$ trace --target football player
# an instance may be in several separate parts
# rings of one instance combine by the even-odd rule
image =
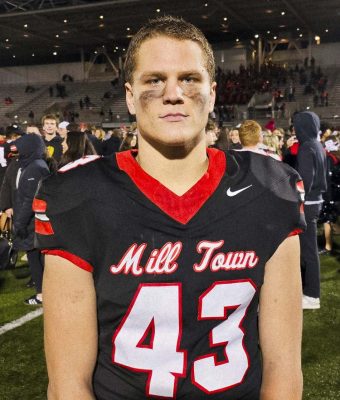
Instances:
[[[215,102],[214,61],[212,50],[202,32],[182,19],[164,17],[151,21],[132,38],[125,62],[126,96],[129,113],[137,115],[138,151],[129,150],[109,157],[89,156],[66,166],[42,184],[35,201],[37,240],[46,255],[44,283],[44,313],[45,347],[49,379],[48,396],[49,400],[62,399],[136,400],[145,398],[236,400],[300,400],[302,391],[301,359],[301,289],[298,234],[305,226],[302,211],[300,178],[295,171],[271,158],[249,152],[227,153],[207,148],[205,127]]]

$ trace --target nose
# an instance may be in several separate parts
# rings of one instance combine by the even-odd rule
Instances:
[[[181,104],[184,102],[183,95],[183,89],[181,88],[177,79],[168,79],[166,83],[164,88],[163,99],[164,104]]]

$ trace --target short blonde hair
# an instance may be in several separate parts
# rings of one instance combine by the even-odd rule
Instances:
[[[192,24],[185,21],[181,18],[170,16],[163,16],[151,20],[142,27],[132,38],[127,51],[124,67],[125,77],[126,82],[133,83],[133,74],[136,68],[138,55],[141,45],[146,41],[155,37],[163,36],[178,40],[189,40],[197,43],[202,50],[206,69],[209,75],[211,82],[213,82],[215,77],[215,62],[212,48],[201,30]]]
[[[254,146],[260,142],[261,135],[261,131],[262,131],[261,127],[256,121],[252,120],[245,120],[241,125],[239,129],[239,135],[240,141],[243,146]]]

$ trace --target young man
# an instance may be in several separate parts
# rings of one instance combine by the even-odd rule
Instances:
[[[302,382],[300,360],[301,325],[301,285],[299,269],[299,244],[297,236],[290,237],[304,225],[300,212],[301,201],[296,186],[299,176],[287,166],[278,167],[274,160],[247,152],[228,155],[213,149],[206,149],[205,127],[215,99],[214,62],[212,51],[203,34],[190,24],[170,16],[151,21],[136,34],[130,44],[125,64],[126,96],[130,113],[136,114],[139,146],[138,152],[125,152],[106,158],[95,158],[78,162],[45,181],[35,201],[38,242],[47,255],[44,283],[45,346],[49,377],[48,396],[50,400],[63,399],[135,400],[149,398],[273,400],[301,400]]]
[[[294,127],[299,144],[296,169],[302,177],[305,189],[305,218],[307,225],[307,229],[301,236],[301,269],[303,285],[303,309],[320,309],[320,264],[318,252],[317,237],[317,224],[323,201],[323,194],[327,189],[327,163],[325,150],[319,141],[318,136],[320,129],[320,119],[315,113],[306,111],[295,114],[293,121]]]
[[[51,114],[43,116],[42,120],[42,124],[44,135],[44,141],[48,151],[50,157],[52,157],[58,162],[60,161],[62,154],[62,143],[61,145],[63,139],[58,135],[58,120],[56,116]]]

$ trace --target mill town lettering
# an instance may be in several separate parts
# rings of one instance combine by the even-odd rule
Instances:
[[[117,264],[109,266],[111,274],[131,274],[137,276],[144,274],[173,274],[179,267],[177,261],[181,253],[183,244],[179,241],[173,243],[169,242],[165,243],[160,249],[153,249],[144,266],[140,264],[147,247],[146,243],[139,244],[135,243],[130,246]],[[226,253],[217,251],[225,244],[223,240],[213,242],[204,240],[198,243],[196,250],[201,257],[200,261],[192,266],[193,270],[199,273],[209,269],[213,272],[222,271],[249,269],[254,268],[257,264],[259,259],[255,252],[251,250],[241,251],[243,250],[234,251],[230,251]]]

